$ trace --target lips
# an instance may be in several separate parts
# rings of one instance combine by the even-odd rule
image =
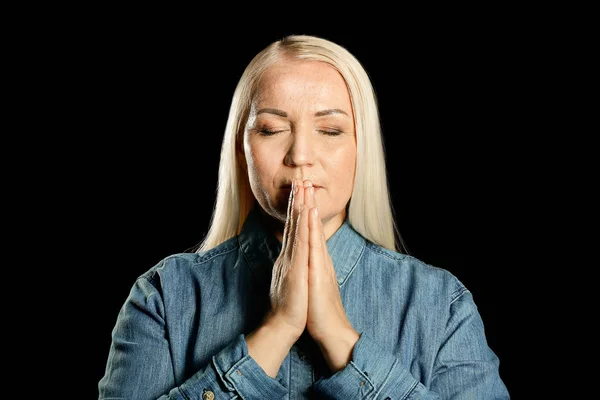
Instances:
[[[282,189],[290,190],[291,188],[291,183],[289,184],[285,184],[281,186],[281,190]],[[318,189],[322,188],[322,186],[317,184],[314,184],[313,182],[312,186],[316,189]]]

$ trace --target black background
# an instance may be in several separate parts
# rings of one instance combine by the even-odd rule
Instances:
[[[93,392],[103,374],[113,327],[119,310],[137,276],[171,253],[193,250],[206,232],[214,199],[221,141],[234,88],[250,58],[272,41],[290,33],[308,33],[328,38],[346,47],[363,63],[373,82],[379,102],[393,204],[401,233],[412,255],[452,272],[471,290],[484,322],[489,343],[501,360],[500,372],[513,396],[516,390],[518,360],[510,345],[516,340],[513,302],[521,296],[513,282],[523,266],[510,252],[510,214],[505,205],[515,201],[506,176],[510,163],[508,132],[516,116],[523,111],[511,101],[524,72],[525,45],[513,36],[511,28],[496,23],[491,30],[488,20],[431,20],[422,16],[417,23],[392,29],[393,22],[377,29],[326,23],[269,24],[262,20],[243,23],[224,20],[212,27],[200,21],[154,11],[149,14],[130,13],[121,19],[117,14],[95,21],[91,30],[80,20],[81,39],[76,32],[67,32],[71,63],[63,71],[69,82],[70,125],[78,134],[66,140],[75,148],[61,172],[71,179],[69,184],[73,241],[80,252],[78,267],[87,271],[86,288],[80,303],[85,305],[93,340],[86,345],[85,361],[91,365],[85,378]]]

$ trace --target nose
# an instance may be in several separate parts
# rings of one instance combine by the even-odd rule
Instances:
[[[288,166],[292,167],[309,166],[313,165],[315,154],[315,144],[311,135],[311,131],[296,131],[290,136],[290,140],[284,162]]]

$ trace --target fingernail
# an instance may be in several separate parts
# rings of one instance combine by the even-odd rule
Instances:
[[[315,207],[313,208],[315,216],[318,216],[318,211],[317,207]]]

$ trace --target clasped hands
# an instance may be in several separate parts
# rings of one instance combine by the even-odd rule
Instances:
[[[293,180],[288,205],[287,218],[284,229],[281,252],[274,265],[270,290],[271,310],[267,319],[275,323],[289,333],[290,337],[298,339],[305,328],[318,345],[330,369],[334,372],[341,369],[350,361],[353,347],[360,336],[352,326],[346,315],[341,299],[334,266],[326,244],[326,239],[315,198],[315,189],[309,180],[302,181]]]

